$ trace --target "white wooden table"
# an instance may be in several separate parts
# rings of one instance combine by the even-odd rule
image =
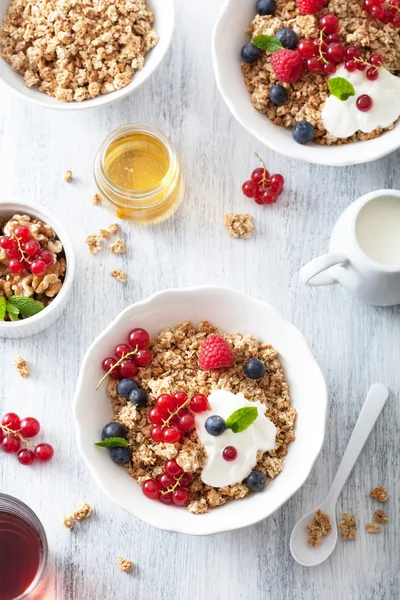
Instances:
[[[0,455],[0,490],[21,498],[37,512],[47,531],[55,573],[53,599],[62,600],[168,600],[234,600],[251,598],[255,600],[396,600],[399,596],[399,539],[400,307],[383,309],[361,305],[337,287],[308,289],[298,279],[299,266],[325,250],[334,220],[353,199],[370,190],[386,187],[400,187],[399,152],[372,164],[340,169],[319,167],[291,161],[262,147],[234,121],[216,89],[211,63],[210,38],[213,23],[222,0],[204,0],[199,3],[178,1],[177,35],[161,68],[136,94],[117,104],[92,112],[71,113],[49,112],[23,102],[5,89],[0,90],[0,200],[12,197],[40,201],[62,219],[74,242],[78,260],[77,277],[71,305],[56,325],[38,336],[23,341],[0,341],[0,409],[40,418],[44,438],[55,446],[56,456],[47,466],[22,467],[13,456]],[[218,282],[272,303],[306,335],[328,381],[330,404],[325,446],[305,486],[267,521],[244,530],[206,538],[189,537],[157,531],[117,508],[98,490],[77,451],[70,407],[82,356],[92,340],[125,306],[163,288]],[[97,147],[113,128],[134,121],[151,123],[169,134],[182,154],[187,189],[185,203],[174,219],[156,227],[144,228],[121,224],[129,249],[124,258],[88,254],[83,238],[114,221],[104,209],[90,205],[89,198],[93,193],[92,164]],[[339,500],[339,509],[356,513],[360,529],[357,542],[339,543],[330,561],[310,571],[294,563],[289,550],[290,532],[300,516],[318,503],[328,489],[370,384],[382,380],[393,392]],[[258,164],[253,152],[259,152],[273,172],[283,172],[287,182],[283,196],[274,207],[260,207],[242,195],[240,186]],[[392,494],[386,506],[391,520],[380,535],[368,535],[362,530],[376,508],[367,491],[382,483]],[[232,240],[222,226],[225,212],[252,212],[256,222],[256,235],[248,241]],[[69,533],[59,522],[81,502],[89,502],[95,508],[95,516]],[[22,381],[12,367],[12,358],[19,352],[32,364],[32,377]],[[137,567],[132,575],[121,574],[116,561],[119,555],[131,558]],[[110,278],[109,271],[120,266],[130,273],[126,286]],[[65,169],[73,170],[73,184],[63,182]]]

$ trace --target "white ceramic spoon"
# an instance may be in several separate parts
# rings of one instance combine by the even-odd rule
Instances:
[[[290,549],[295,560],[303,566],[315,566],[326,560],[334,550],[338,535],[335,509],[338,498],[359,455],[368,438],[379,415],[389,395],[389,388],[379,383],[372,386],[367,396],[334,480],[328,494],[323,502],[300,520],[293,529],[290,541]],[[307,532],[305,528],[307,524],[311,523],[314,514],[319,508],[329,516],[332,527],[332,534],[323,537],[322,544],[318,547],[314,548],[307,545]]]

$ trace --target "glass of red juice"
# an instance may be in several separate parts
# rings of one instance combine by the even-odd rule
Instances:
[[[0,600],[38,600],[45,591],[46,571],[48,555],[48,548],[46,535],[42,525],[38,518],[29,507],[14,497],[0,493]]]

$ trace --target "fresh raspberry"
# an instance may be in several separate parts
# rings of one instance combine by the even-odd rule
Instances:
[[[279,50],[273,53],[271,57],[271,65],[275,74],[279,80],[288,83],[296,82],[301,76],[303,69],[303,62],[301,57],[298,52],[291,50],[285,49],[283,50]]]
[[[209,370],[224,367],[231,367],[234,363],[234,353],[226,341],[221,337],[215,334],[211,334],[205,340],[201,348],[198,361],[199,365],[202,370]]]
[[[326,5],[328,0],[297,0],[297,6],[300,12],[304,15],[313,14],[319,11]]]

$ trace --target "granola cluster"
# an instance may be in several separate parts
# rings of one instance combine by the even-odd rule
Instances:
[[[105,229],[100,229],[99,234],[89,234],[84,240],[88,247],[88,249],[91,254],[95,254],[103,249],[103,240],[109,240],[110,236],[115,235],[119,230],[119,226],[117,223],[113,223]],[[121,254],[126,252],[125,242],[119,238],[112,243],[108,247],[109,250],[115,254]]]
[[[248,238],[252,236],[255,228],[253,217],[249,214],[227,213],[224,218],[224,224],[230,234],[234,238]]]
[[[131,560],[121,557],[118,558],[119,566],[120,570],[125,573],[129,573],[132,571],[133,567],[133,563]]]
[[[65,516],[63,519],[63,523],[65,527],[70,531],[73,527],[75,522],[80,522],[80,521],[88,519],[92,513],[92,508],[89,504],[85,503],[80,505],[77,510],[73,512],[70,516]]]
[[[322,510],[318,509],[313,516],[312,523],[306,526],[306,530],[308,531],[309,535],[307,542],[308,545],[314,548],[320,546],[322,542],[323,537],[332,534],[332,528],[329,516],[325,513]]]
[[[30,229],[32,239],[40,243],[42,250],[47,250],[52,253],[54,261],[53,265],[49,267],[43,275],[37,276],[25,270],[18,274],[13,274],[8,270],[9,259],[5,250],[0,247],[0,295],[9,298],[14,295],[29,297],[47,306],[60,291],[62,287],[66,271],[66,262],[62,244],[51,226],[38,220],[25,215],[16,214],[7,221],[0,220],[0,236],[5,235],[9,236],[19,224]],[[19,318],[25,318],[21,314]]]
[[[338,139],[328,133],[324,128],[321,116],[322,108],[329,94],[327,75],[305,71],[299,80],[292,84],[287,84],[277,80],[270,64],[270,54],[264,52],[262,57],[254,64],[241,63],[246,85],[251,94],[252,102],[256,109],[265,114],[274,124],[286,127],[293,127],[297,121],[306,120],[314,126],[316,131],[315,142],[326,145],[346,143],[378,137],[383,131],[379,129],[367,134],[359,132],[346,139]],[[346,46],[354,45],[361,48],[366,58],[376,52],[384,56],[387,69],[400,70],[400,38],[398,29],[391,24],[386,25],[370,17],[363,8],[361,0],[330,0],[324,9],[314,15],[301,15],[294,0],[277,0],[277,9],[275,15],[256,16],[252,23],[248,32],[252,37],[259,34],[275,35],[278,29],[286,27],[293,29],[300,38],[317,38],[320,32],[318,24],[319,17],[326,12],[335,14],[340,22],[340,36]],[[270,87],[277,83],[286,88],[289,96],[288,101],[279,107],[269,100]]]
[[[136,71],[143,68],[145,54],[158,43],[158,38],[153,26],[153,14],[143,0],[62,0],[12,0],[0,32],[0,44],[2,57],[11,65],[12,69],[23,76],[28,87],[37,87],[40,91],[63,101],[82,101],[123,88],[131,82]]]
[[[355,515],[345,512],[342,517],[339,523],[339,529],[341,536],[342,540],[348,541],[352,541],[356,540],[357,527]]]
[[[231,500],[245,497],[251,491],[243,482],[221,488],[214,488],[203,483],[201,479],[201,472],[205,459],[205,452],[194,430],[180,443],[173,444],[155,443],[150,436],[151,425],[147,416],[149,411],[155,404],[156,398],[162,393],[174,393],[178,391],[196,392],[208,395],[218,389],[226,389],[234,393],[242,392],[248,401],[261,401],[266,407],[266,415],[277,427],[276,445],[273,451],[258,453],[256,468],[266,474],[268,481],[278,475],[282,470],[289,443],[294,440],[295,410],[291,405],[289,391],[276,350],[269,345],[261,342],[250,335],[224,334],[205,320],[196,328],[187,321],[174,328],[164,329],[151,345],[153,360],[150,365],[139,370],[137,383],[149,393],[149,403],[147,407],[137,408],[128,400],[118,395],[117,381],[109,379],[108,392],[116,420],[126,427],[132,452],[132,461],[126,466],[130,475],[141,484],[147,479],[156,477],[162,473],[165,461],[175,458],[184,471],[191,474],[192,481],[189,487],[190,499],[188,510],[195,514],[204,513]],[[210,333],[222,335],[233,349],[235,354],[235,363],[232,367],[207,371],[199,370],[198,355],[203,342]],[[245,362],[252,357],[258,357],[266,366],[266,373],[261,380],[252,380],[246,377],[243,368]]]
[[[15,355],[13,362],[16,369],[19,375],[23,378],[27,378],[30,374],[30,367],[26,360],[24,359],[19,355],[17,355],[16,357]]]

